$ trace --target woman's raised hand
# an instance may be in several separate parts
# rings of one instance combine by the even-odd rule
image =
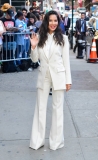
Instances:
[[[38,40],[38,35],[36,33],[32,33],[30,40],[32,49],[35,49],[36,45],[37,46],[39,39]]]

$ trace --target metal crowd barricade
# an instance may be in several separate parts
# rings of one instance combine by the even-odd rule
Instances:
[[[18,62],[25,59],[30,59],[30,41],[29,36],[33,33],[31,32],[15,32],[17,33],[11,32],[5,32],[3,35],[4,38],[2,42],[3,42],[1,46],[0,57],[0,62],[11,61],[16,60],[14,61]]]

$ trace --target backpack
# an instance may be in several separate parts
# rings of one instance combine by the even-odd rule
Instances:
[[[35,69],[37,69],[39,65],[39,63],[37,62],[33,63],[35,62],[32,63],[32,68]]]
[[[21,65],[20,63],[19,67],[22,71],[26,71],[30,68],[31,64],[31,60],[29,59],[25,60],[21,60]]]
[[[21,65],[20,63],[19,67],[22,71],[26,71],[31,67],[34,69],[38,68],[39,64],[38,62],[33,63],[31,60],[32,59],[28,59],[26,60],[21,60]]]
[[[5,61],[7,62],[3,62],[1,66],[1,69],[3,73],[5,73],[16,72],[17,70],[17,68],[14,62],[15,61]]]

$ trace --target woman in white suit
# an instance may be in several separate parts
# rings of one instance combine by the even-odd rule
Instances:
[[[63,113],[64,93],[65,89],[66,91],[70,90],[71,86],[71,74],[70,70],[69,53],[69,45],[67,36],[63,35],[59,26],[60,22],[60,19],[56,11],[49,11],[45,16],[39,32],[39,37],[36,33],[32,34],[31,41],[31,58],[33,62],[37,62],[39,58],[40,64],[38,76],[37,87],[37,97],[34,116],[31,135],[30,144],[30,148],[32,148],[36,150],[43,146],[44,146],[45,140],[45,136],[46,116],[47,102],[50,89],[52,85],[52,100],[53,98],[52,107],[52,121],[49,139],[49,145],[50,149],[55,150],[64,146],[63,124]]]

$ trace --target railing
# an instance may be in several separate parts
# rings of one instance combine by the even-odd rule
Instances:
[[[7,32],[3,34],[3,38],[2,43],[0,49],[1,47],[0,56],[0,62],[11,61],[16,60],[14,61],[18,62],[24,59],[30,59],[30,39],[29,39],[31,32],[19,32],[15,33],[11,32]]]

